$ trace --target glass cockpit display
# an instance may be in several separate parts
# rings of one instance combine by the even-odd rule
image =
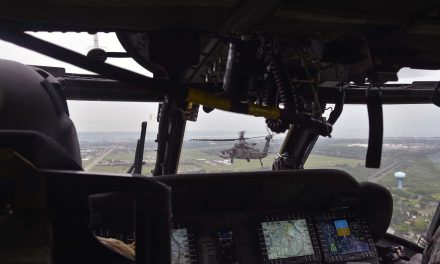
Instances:
[[[325,243],[328,250],[331,255],[339,255],[362,252],[369,252],[371,249],[367,238],[362,229],[362,226],[359,219],[339,219],[335,220],[323,220],[321,223],[322,228],[323,240]]]
[[[188,232],[187,228],[180,228],[176,229],[172,229],[171,232],[171,250],[172,264],[191,264],[190,247],[188,239]]]
[[[261,225],[268,257],[269,260],[273,260],[296,257],[300,256],[313,255],[315,254],[308,228],[307,223],[305,219],[299,219],[297,220],[291,220],[267,222],[262,222]]]

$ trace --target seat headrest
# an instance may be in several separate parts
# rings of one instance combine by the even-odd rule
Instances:
[[[67,105],[66,101],[62,94],[62,85],[50,74],[38,68],[24,65],[13,61],[4,60],[0,60],[0,130],[12,130],[35,131],[43,134],[55,141],[66,151],[77,164],[81,165],[81,159],[76,130],[69,116]]]

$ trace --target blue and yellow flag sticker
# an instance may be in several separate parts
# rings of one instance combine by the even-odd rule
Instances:
[[[337,235],[340,236],[348,236],[350,235],[350,231],[347,220],[338,220],[334,221],[334,223],[337,231]]]

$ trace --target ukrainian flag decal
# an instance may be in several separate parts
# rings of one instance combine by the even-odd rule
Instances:
[[[338,220],[334,221],[334,223],[337,231],[337,235],[340,236],[348,236],[350,235],[350,231],[347,220]]]

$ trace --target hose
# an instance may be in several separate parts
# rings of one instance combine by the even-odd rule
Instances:
[[[283,133],[289,128],[289,124],[288,124],[280,119],[275,119],[277,120],[271,119],[267,119],[265,120],[267,127],[269,127],[272,132],[279,133]]]
[[[272,94],[265,90],[265,94],[268,97],[264,97],[267,103],[272,103],[276,101],[279,103],[284,104],[286,108],[296,109],[297,104],[295,95],[293,91],[290,87],[290,81],[287,73],[282,64],[280,56],[276,56],[273,51],[269,51],[267,57],[266,61],[268,69],[270,76],[273,81],[275,85],[277,90],[276,99]],[[286,122],[280,119],[266,119],[266,124],[273,132],[278,133],[282,133],[286,131],[289,127],[289,123]],[[273,86],[268,88],[274,88]]]
[[[276,56],[270,51],[267,62],[269,72],[277,88],[278,93],[277,94],[279,103],[291,106],[294,110],[296,108],[295,95],[290,88],[290,81],[287,73],[282,64],[280,56]]]
[[[276,103],[276,96],[277,91],[275,85],[274,87],[273,79],[269,77],[266,83],[266,85],[263,89],[262,96],[262,104],[265,106],[274,106]]]

